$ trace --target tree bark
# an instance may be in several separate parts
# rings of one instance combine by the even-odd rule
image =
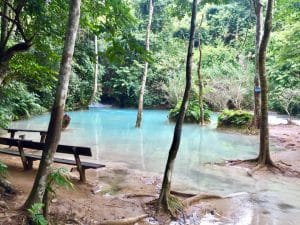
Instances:
[[[203,77],[201,73],[202,54],[201,38],[200,36],[199,39],[199,48],[198,46],[199,52],[199,58],[197,71],[199,86],[199,99],[198,97],[200,112],[200,121],[199,121],[201,126],[203,126],[205,122],[204,119],[204,112],[203,95]],[[202,14],[201,21],[199,27],[200,30],[203,20],[203,16]]]
[[[266,16],[264,26],[264,30],[259,50],[259,60],[258,58],[259,66],[259,75],[261,87],[261,113],[260,136],[260,149],[258,159],[258,164],[263,165],[267,165],[269,164],[274,165],[270,157],[269,144],[269,139],[268,116],[268,85],[266,73],[266,65],[265,67],[266,59],[266,51],[272,27],[272,20],[273,0],[268,0],[267,7]]]
[[[162,187],[159,198],[159,207],[168,210],[169,208],[168,203],[168,199],[170,195],[171,183],[172,175],[175,161],[177,153],[179,148],[181,137],[182,130],[182,126],[187,108],[191,88],[192,80],[192,65],[193,49],[196,23],[197,7],[197,0],[193,0],[192,13],[190,31],[189,44],[187,56],[186,69],[186,84],[183,98],[178,117],[175,126],[173,140],[170,148],[167,162],[164,174],[163,182],[162,183]]]
[[[260,98],[260,92],[257,91],[256,88],[260,87],[259,72],[259,50],[263,33],[264,26],[263,23],[263,9],[262,0],[252,0],[253,5],[254,7],[256,18],[256,37],[255,58],[255,66],[254,87],[254,110],[253,127],[259,130],[261,117],[260,110],[261,101]]]
[[[148,62],[145,62],[144,67],[141,84],[140,91],[138,107],[138,112],[136,122],[136,128],[138,128],[141,126],[143,107],[143,101],[146,83],[148,70]],[[153,5],[153,0],[149,0],[149,6],[148,23],[146,33],[145,43],[145,47],[146,51],[149,51],[150,49],[150,38],[151,26],[154,8]]]
[[[50,122],[48,128],[48,134],[46,138],[45,144],[45,148],[43,152],[40,164],[34,183],[33,187],[29,196],[24,205],[24,208],[29,208],[35,203],[41,203],[44,195],[47,183],[47,178],[50,172],[50,167],[53,161],[54,153],[55,153],[60,139],[62,126],[62,122],[67,94],[71,69],[71,64],[74,51],[75,42],[79,23],[80,11],[80,0],[70,0],[69,19],[68,24],[61,63],[59,75],[59,82],[56,91],[55,99],[52,110],[51,115]]]
[[[95,57],[95,63],[94,74],[93,91],[90,102],[90,104],[94,102],[97,93],[98,85],[98,66],[99,68],[98,62],[99,58],[98,57],[98,42],[97,35],[94,36],[94,41]]]

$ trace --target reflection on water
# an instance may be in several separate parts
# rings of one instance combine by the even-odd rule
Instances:
[[[279,180],[257,180],[245,176],[245,171],[237,170],[233,168],[222,168],[209,165],[210,162],[220,162],[227,159],[244,159],[256,156],[258,149],[258,138],[254,136],[248,136],[219,132],[215,128],[215,122],[204,128],[195,125],[184,125],[179,153],[176,160],[174,176],[174,187],[179,190],[190,191],[207,191],[226,195],[230,193],[243,191],[250,194],[236,203],[244,209],[238,213],[234,221],[230,220],[227,224],[300,224],[300,204],[299,181],[295,180],[291,183],[289,178],[286,182],[284,178]],[[95,160],[127,163],[130,168],[152,172],[163,173],[173,133],[174,124],[168,122],[166,111],[149,110],[144,112],[142,128],[138,129],[134,128],[136,116],[136,110],[103,109],[95,108],[87,111],[69,112],[71,123],[67,130],[63,132],[61,142],[65,144],[90,146],[93,150],[93,156]],[[15,122],[10,126],[14,128],[41,129],[47,129],[49,118],[48,114],[28,120]],[[39,140],[38,136],[30,138]]]

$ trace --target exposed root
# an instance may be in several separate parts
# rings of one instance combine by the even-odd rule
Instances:
[[[247,173],[251,178],[255,172],[265,167],[267,165],[259,164],[258,165],[251,169],[252,170],[247,171]]]
[[[170,193],[176,196],[187,198],[189,198],[197,195],[195,194],[187,193],[175,191],[171,191]]]
[[[5,179],[1,177],[0,178],[0,188],[1,186],[4,190],[4,193],[7,194],[11,195],[16,194],[16,191],[9,182]]]
[[[134,224],[142,219],[146,218],[148,215],[146,214],[145,214],[135,217],[128,218],[116,220],[109,220],[102,222],[96,224],[98,225],[130,225]]]
[[[280,161],[277,161],[280,163],[286,166],[290,166],[288,167],[292,166],[292,165],[282,161],[281,159]]]
[[[228,164],[232,166],[240,164],[246,162],[252,162],[250,163],[255,162],[259,161],[258,160],[258,158],[253,158],[253,159],[239,160],[241,159],[235,160],[228,160],[227,163]]]
[[[123,196],[126,198],[142,198],[147,197],[156,198],[157,196],[149,194],[130,194]]]
[[[222,199],[223,197],[218,195],[210,194],[199,194],[197,195],[196,195],[192,197],[188,198],[183,201],[183,205],[186,207],[188,207],[200,201],[200,200],[209,199]]]

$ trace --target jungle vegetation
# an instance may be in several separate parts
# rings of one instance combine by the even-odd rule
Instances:
[[[173,108],[182,98],[184,90],[185,57],[189,34],[189,26],[190,10],[183,4],[176,5],[176,1],[155,0],[150,35],[149,51],[145,51],[145,38],[148,20],[149,8],[148,1],[132,0],[118,4],[114,1],[103,4],[99,1],[93,1],[83,4],[77,41],[76,42],[68,95],[66,106],[66,110],[74,110],[87,107],[94,92],[96,92],[94,101],[122,107],[137,107],[145,61],[149,64],[144,96],[144,108]],[[4,16],[1,17],[1,66],[0,111],[0,125],[5,128],[9,121],[24,118],[50,110],[53,102],[56,85],[58,81],[58,72],[63,45],[64,23],[67,19],[68,11],[68,4],[57,0],[47,1],[24,1],[24,5],[20,5],[20,12],[14,12],[9,6],[5,8],[2,0],[1,15],[9,12],[10,19]],[[201,30],[197,27],[195,37],[195,50],[193,64],[197,65],[199,58],[196,48],[201,37],[202,55],[202,69],[204,88],[204,102],[212,111],[220,111],[226,108],[227,99],[232,99],[238,108],[252,110],[254,105],[253,96],[253,79],[255,72],[255,11],[249,0],[238,1],[230,0],[226,4],[218,5],[210,3],[198,5],[198,26],[203,15]],[[269,106],[271,110],[294,115],[300,112],[299,104],[300,70],[299,50],[298,49],[300,37],[299,10],[300,6],[296,0],[287,1],[278,0],[274,9],[273,28],[270,42],[267,52],[268,56],[267,60],[269,88]],[[31,45],[27,48],[16,51],[3,68],[3,54],[25,44]],[[95,36],[97,37],[98,57],[98,65],[97,90],[94,89],[95,47]],[[197,93],[198,88],[196,68],[193,72],[193,93]],[[18,18],[13,30],[11,19]],[[59,16],[61,23],[55,22]],[[116,14],[123,15],[121,20]],[[89,9],[97,7],[97,11]],[[17,1],[11,1],[18,6]]]

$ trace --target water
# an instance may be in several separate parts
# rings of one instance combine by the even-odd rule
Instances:
[[[239,210],[233,209],[236,213],[235,218],[220,224],[270,224],[275,225],[300,224],[300,204],[299,179],[268,177],[263,180],[256,180],[245,175],[246,171],[238,170],[233,168],[213,166],[209,163],[225,161],[227,159],[245,159],[257,156],[258,146],[258,137],[220,132],[216,130],[216,116],[214,116],[212,124],[206,127],[201,127],[191,124],[183,126],[182,139],[175,166],[173,187],[178,190],[196,192],[203,191],[225,195],[236,192],[245,192],[249,194],[236,198],[234,206],[240,208]],[[163,174],[165,165],[173,134],[174,124],[168,122],[167,111],[144,110],[142,128],[135,129],[136,110],[124,110],[105,108],[91,108],[90,110],[67,113],[71,116],[71,123],[67,130],[62,133],[61,143],[73,145],[90,146],[93,150],[93,159],[103,162],[117,162],[126,163],[130,168],[155,173]],[[29,120],[14,122],[11,126],[12,128],[37,129],[47,129],[50,115],[42,115]],[[30,138],[39,140],[38,134],[31,134]]]

